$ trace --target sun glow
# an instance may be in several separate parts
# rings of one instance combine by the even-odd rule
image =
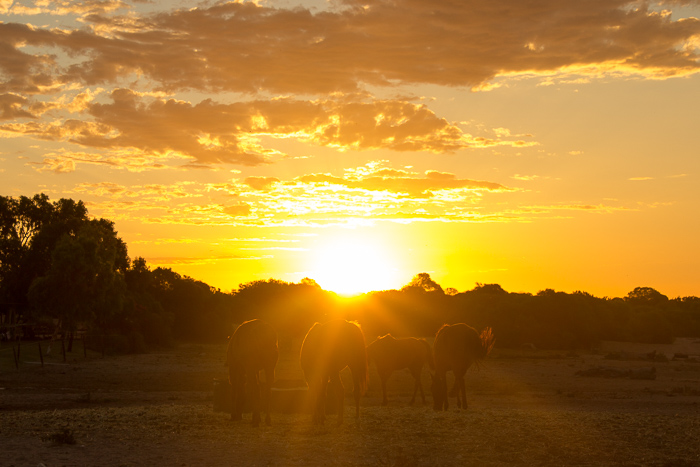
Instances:
[[[323,288],[344,295],[354,295],[377,290],[384,290],[398,287],[399,276],[397,267],[386,247],[370,242],[353,239],[342,239],[325,244],[317,249],[312,270],[309,275]]]

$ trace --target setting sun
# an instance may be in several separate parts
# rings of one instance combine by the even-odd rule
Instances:
[[[352,295],[372,291],[400,287],[399,275],[395,264],[387,250],[380,245],[369,242],[358,241],[349,237],[344,239],[333,241],[322,246],[315,252],[313,264],[309,276],[315,279],[322,288],[333,291],[342,295]]]

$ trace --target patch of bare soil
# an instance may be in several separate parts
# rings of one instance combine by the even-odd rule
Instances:
[[[425,404],[407,405],[414,386],[408,371],[396,372],[389,383],[390,404],[382,408],[378,378],[371,368],[369,392],[362,398],[361,417],[355,421],[352,395],[347,394],[344,425],[336,427],[334,414],[329,416],[324,427],[313,427],[307,413],[273,413],[273,426],[250,427],[250,414],[240,423],[231,422],[227,413],[213,411],[213,379],[226,377],[223,345],[181,345],[169,351],[133,356],[105,357],[80,351],[63,362],[57,355],[39,366],[29,346],[23,347],[19,371],[8,359],[0,359],[0,466],[88,466],[365,465],[409,466],[432,465],[541,465],[700,466],[700,362],[692,356],[695,346],[679,358],[658,359],[649,349],[622,354],[604,350],[575,353],[496,349],[481,369],[467,373],[468,408],[435,413],[429,393]],[[277,375],[281,385],[302,381],[297,344],[282,346]],[[653,379],[631,378],[635,371],[645,374],[653,368]],[[429,376],[424,369],[423,386],[428,393]]]

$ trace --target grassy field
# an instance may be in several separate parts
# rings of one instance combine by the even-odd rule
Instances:
[[[631,347],[631,351],[561,352],[496,349],[481,370],[467,373],[468,409],[459,411],[454,404],[447,412],[434,412],[429,394],[426,404],[408,405],[414,383],[406,370],[395,373],[389,385],[390,405],[382,408],[378,376],[370,366],[370,388],[362,400],[361,418],[354,420],[348,375],[345,424],[338,427],[332,414],[323,427],[312,426],[308,413],[273,413],[273,427],[251,428],[249,413],[240,424],[229,421],[228,414],[213,411],[213,380],[227,377],[224,365],[225,345],[180,345],[173,349],[141,355],[107,356],[89,352],[85,357],[81,345],[63,361],[62,353],[53,351],[40,366],[36,346],[23,345],[18,371],[6,345],[0,348],[0,466],[44,466],[251,465],[382,465],[395,466],[432,465],[548,465],[700,466],[700,363],[694,358],[648,358],[648,348]],[[277,375],[280,385],[292,387],[303,380],[298,361],[299,342],[282,343]],[[631,370],[655,368],[655,380],[638,380],[623,376]],[[611,369],[616,377],[581,376],[587,369]],[[428,394],[429,374],[425,369],[422,382]],[[662,353],[673,355],[672,349],[655,349]]]

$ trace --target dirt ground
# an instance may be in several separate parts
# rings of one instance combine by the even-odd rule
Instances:
[[[249,413],[242,422],[231,422],[227,413],[214,412],[213,378],[225,378],[225,345],[180,345],[174,349],[151,354],[108,357],[89,352],[85,357],[81,345],[63,361],[61,353],[54,351],[41,367],[36,344],[23,344],[17,371],[8,345],[0,347],[0,466],[233,466],[356,465],[381,466],[463,465],[584,466],[700,466],[700,357],[700,342],[684,341],[681,346],[639,346],[608,343],[591,352],[554,352],[531,349],[513,350],[496,348],[481,370],[467,373],[468,409],[459,411],[454,404],[447,412],[433,412],[429,394],[426,404],[407,405],[412,392],[412,379],[406,370],[395,373],[389,385],[390,405],[382,408],[378,377],[371,366],[369,391],[362,400],[361,417],[355,421],[352,396],[346,397],[345,424],[336,427],[334,415],[329,416],[324,427],[313,427],[307,413],[273,413],[273,426],[251,427]],[[282,344],[277,374],[280,385],[294,386],[303,379],[297,360],[298,343]],[[422,383],[428,392],[429,374],[425,369]],[[632,379],[634,375],[656,379]]]

